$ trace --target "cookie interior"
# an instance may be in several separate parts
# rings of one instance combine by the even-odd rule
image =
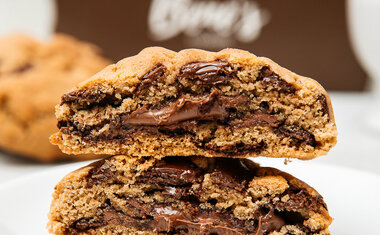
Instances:
[[[107,232],[137,234],[156,234],[161,233],[172,234],[328,234],[327,226],[332,222],[322,197],[306,184],[286,174],[271,168],[261,168],[250,160],[227,158],[179,157],[167,157],[161,160],[150,158],[129,158],[125,156],[117,156],[96,163],[69,175],[57,185],[49,217],[49,229],[56,234],[69,234]]]
[[[336,132],[334,120],[324,91],[309,89],[296,83],[289,83],[271,68],[271,65],[262,61],[250,64],[232,63],[224,59],[217,59],[209,62],[198,61],[181,65],[178,69],[158,63],[139,79],[139,83],[129,87],[116,84],[109,88],[95,86],[74,91],[63,96],[62,99],[58,126],[69,148],[61,147],[64,151],[92,151],[112,154],[127,153],[137,155],[182,155],[227,156],[254,156],[263,155],[273,157],[290,157],[311,158],[326,153],[336,142]],[[85,150],[74,150],[79,141]]]

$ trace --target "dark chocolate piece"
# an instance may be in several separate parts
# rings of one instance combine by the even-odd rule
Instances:
[[[202,97],[198,100],[194,100],[181,97],[177,100],[169,105],[160,109],[152,110],[147,109],[146,106],[139,108],[135,111],[122,120],[124,124],[139,125],[169,125],[177,123],[182,121],[194,119],[201,120],[223,120],[227,116],[227,112],[221,104],[218,99],[219,95],[218,91],[215,90],[207,96]]]
[[[257,231],[256,233],[257,235],[262,234],[265,232],[270,233],[268,232],[276,231],[280,230],[282,226],[286,225],[286,224],[285,220],[278,215],[275,214],[273,209],[270,209],[269,212],[265,213],[264,214],[261,210],[260,213]]]
[[[326,115],[329,115],[329,112],[326,98],[323,94],[322,94],[318,96],[318,100],[321,104],[322,108],[321,111],[322,109],[322,114],[324,115],[328,114]],[[328,117],[328,122],[329,120],[329,116]]]
[[[317,145],[314,135],[313,135],[307,131],[301,128],[301,129],[297,127],[292,128],[291,130],[286,128],[283,126],[274,130],[281,135],[285,136],[294,140],[298,143],[304,143],[313,147],[316,147]]]
[[[283,125],[283,121],[277,119],[276,115],[265,113],[249,113],[243,117],[241,123],[237,123],[236,127],[235,128],[255,126],[259,125],[264,126],[268,126],[272,128],[278,128],[282,123]]]
[[[296,189],[291,187],[284,192],[289,195],[289,200],[285,201],[286,202],[278,201],[275,204],[275,208],[280,209],[285,209],[289,211],[294,211],[303,208],[308,208],[309,210],[318,211],[319,207],[321,206],[327,209],[327,205],[324,202],[322,196],[312,197],[303,189]]]
[[[136,88],[135,93],[139,94],[144,89],[147,87],[154,86],[160,79],[164,77],[166,70],[167,70],[165,66],[161,64],[158,64],[147,73],[143,76],[140,83]]]
[[[121,99],[116,98],[114,95],[103,93],[104,92],[98,90],[94,91],[88,90],[80,90],[78,91],[74,91],[63,95],[61,99],[61,105],[65,104],[66,103],[74,103],[81,106],[81,108],[89,108],[94,105],[102,106],[111,105],[113,106],[118,105],[121,103]]]
[[[236,108],[240,106],[247,105],[250,101],[250,97],[246,95],[239,95],[237,96],[220,96],[220,101],[222,105],[223,103],[223,107],[228,108]]]
[[[91,187],[94,185],[96,185],[105,182],[110,179],[113,175],[114,167],[113,167],[105,160],[100,160],[102,161],[95,162],[94,168],[91,169],[87,178],[87,187]]]
[[[65,103],[77,103],[81,105],[93,103],[97,103],[104,99],[106,96],[106,94],[100,91],[82,90],[78,90],[80,91],[74,91],[63,95],[61,99],[61,106]]]
[[[211,62],[195,62],[184,65],[180,70],[178,78],[183,78],[191,80],[199,81],[203,85],[214,85],[226,83],[229,80],[234,76],[235,72],[232,71],[228,62],[222,59]]]
[[[71,227],[75,228],[75,229],[81,231],[85,231],[94,228],[100,227],[106,225],[106,221],[92,221],[89,219],[84,218],[74,222]],[[74,230],[75,231],[71,231],[71,234],[76,234],[76,231]]]
[[[256,173],[255,169],[251,169],[245,164],[243,160],[230,159],[226,158],[221,158],[223,159],[219,159],[215,162],[214,169],[211,170],[210,177],[214,183],[212,184],[220,185],[221,189],[227,187],[233,189],[240,192],[244,191],[247,187],[248,183],[252,180]]]
[[[185,159],[175,158],[168,157],[163,164],[158,164],[150,169],[150,170],[141,176],[138,180],[140,182],[154,182],[155,185],[164,186],[177,186],[189,184],[197,182],[203,179],[200,178],[201,170],[195,167],[196,166]]]
[[[288,83],[282,79],[275,73],[268,68],[270,67],[265,66],[260,70],[259,75],[256,80],[261,82],[263,85],[268,86],[272,86],[276,88],[279,92],[282,92],[292,94],[290,93],[295,93],[296,89],[293,85]]]

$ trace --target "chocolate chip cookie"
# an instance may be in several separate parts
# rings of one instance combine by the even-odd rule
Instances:
[[[111,62],[101,56],[97,47],[64,35],[57,35],[47,42],[40,42],[24,35],[14,35],[0,39],[0,147],[2,151],[24,156],[39,161],[48,162],[65,159],[67,155],[63,154],[58,147],[49,143],[49,136],[57,131],[54,107],[59,101],[61,95],[80,82],[99,71]]]
[[[336,143],[337,132],[330,100],[325,90],[316,81],[293,73],[281,67],[269,59],[257,56],[245,51],[233,49],[226,49],[216,53],[193,49],[184,50],[177,53],[163,48],[154,47],[145,49],[136,56],[126,58],[106,68],[62,97],[56,113],[60,131],[51,138],[52,143],[57,144],[65,152],[69,154],[89,153],[110,154],[124,154],[138,156],[154,156],[158,158],[165,156],[182,155],[186,156],[199,155],[210,157],[237,157],[242,158],[259,156],[310,159],[326,154]]]
[[[71,173],[62,179],[55,189],[50,211],[48,228],[51,233],[58,234],[273,234],[329,234],[328,227],[332,221],[323,198],[310,186],[288,174],[272,168],[261,167],[248,159],[189,157],[166,157],[159,160],[153,157],[131,157],[120,155],[99,161]]]

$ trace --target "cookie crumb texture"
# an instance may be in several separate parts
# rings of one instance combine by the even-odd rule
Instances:
[[[54,234],[329,234],[328,227],[332,221],[322,197],[311,187],[290,175],[272,168],[263,168],[248,159],[188,157],[166,157],[160,160],[151,157],[139,158],[120,155],[100,161],[67,175],[56,187],[49,215],[48,230]]]
[[[108,67],[89,80],[63,96],[56,112],[60,132],[51,137],[51,141],[59,146],[66,153],[80,153],[123,154],[139,156],[155,156],[159,157],[178,155],[225,156],[240,157],[260,156],[308,159],[325,154],[335,145],[337,132],[330,100],[323,88],[314,80],[299,76],[279,66],[267,58],[258,57],[248,52],[232,49],[226,49],[216,53],[193,49],[183,50],[178,53],[161,48],[146,48],[135,57],[130,57]]]
[[[40,161],[47,162],[67,159],[68,156],[62,153],[58,147],[49,144],[49,136],[57,131],[54,107],[60,99],[61,95],[80,82],[107,66],[110,62],[99,55],[97,48],[89,44],[78,41],[68,36],[62,35],[56,35],[50,40],[46,42],[40,42],[24,35],[13,35],[0,39],[0,148],[4,151],[20,155]]]

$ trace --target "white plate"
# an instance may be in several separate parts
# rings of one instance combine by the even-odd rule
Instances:
[[[282,164],[282,161],[278,159],[258,159],[257,161],[266,166],[272,166],[283,170],[305,181],[316,189],[323,195],[328,206],[330,213],[335,219],[330,228],[332,234],[343,234],[347,235],[352,234],[364,234],[369,235],[378,233],[380,205],[378,201],[378,195],[380,195],[380,176],[347,168],[325,165],[312,162],[307,162],[295,161],[287,165]],[[6,182],[0,185],[0,234],[14,235],[19,234],[47,234],[46,227],[48,211],[54,186],[62,177],[71,171],[89,163],[80,162],[59,167],[42,172]]]

